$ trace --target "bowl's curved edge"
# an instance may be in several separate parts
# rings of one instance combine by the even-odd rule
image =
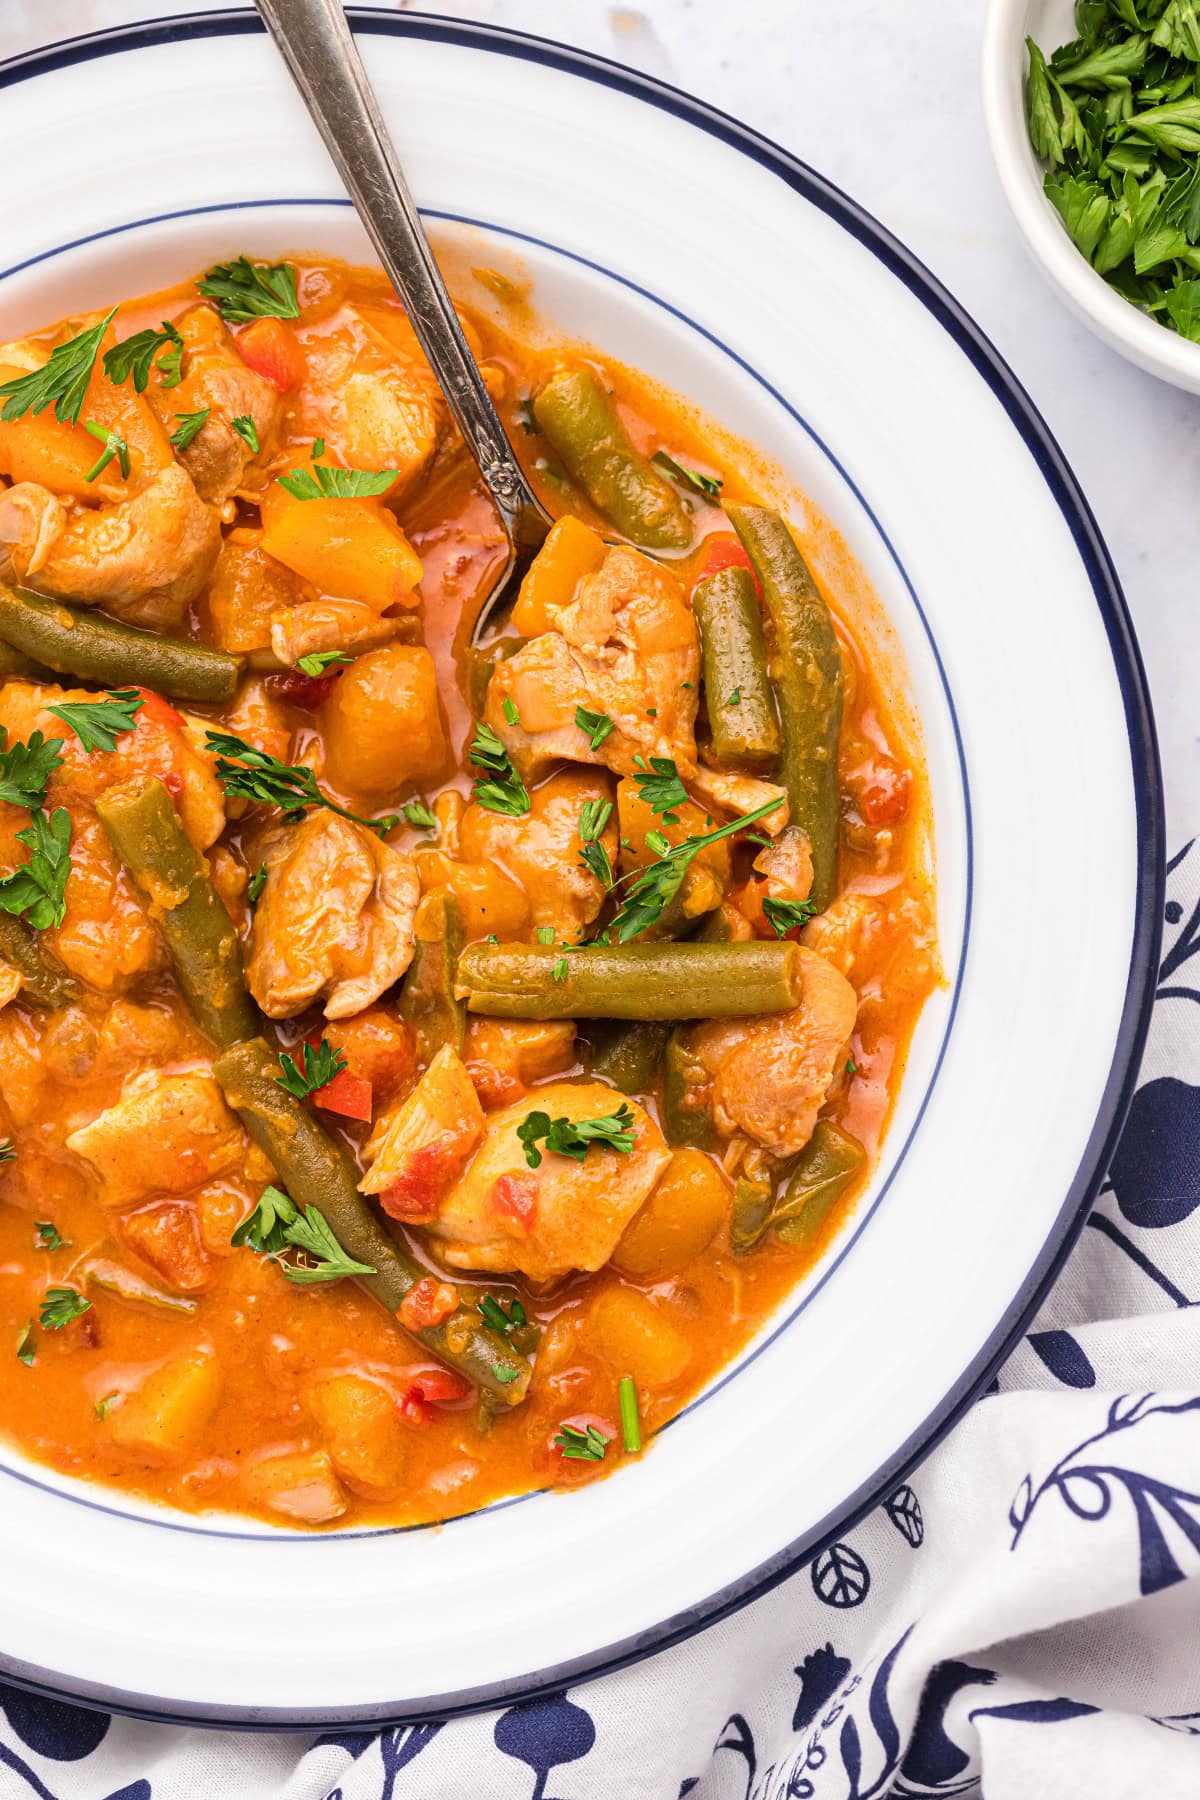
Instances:
[[[1030,452],[1069,526],[1104,621],[1122,694],[1129,737],[1137,817],[1138,866],[1135,920],[1125,998],[1109,1078],[1080,1165],[1035,1265],[986,1345],[916,1432],[832,1515],[737,1582],[643,1633],[571,1661],[473,1690],[337,1711],[194,1706],[78,1681],[5,1657],[3,1679],[42,1696],[162,1723],[268,1731],[384,1726],[491,1709],[548,1694],[616,1670],[679,1643],[767,1593],[872,1511],[938,1443],[990,1381],[1035,1313],[1075,1243],[1115,1147],[1131,1101],[1154,998],[1165,890],[1164,806],[1159,756],[1146,676],[1119,580],[1090,507],[1053,435],[1012,371],[979,327],[929,270],[881,224],[828,180],[766,137],[704,102],[607,58],[513,30],[418,13],[352,8],[356,28],[388,35],[411,35],[512,56],[611,86],[679,117],[754,159],[842,225],[927,307],[992,391]],[[188,14],[78,36],[0,64],[0,89],[61,67],[137,48],[213,36],[238,36],[264,29],[255,13],[239,10]]]

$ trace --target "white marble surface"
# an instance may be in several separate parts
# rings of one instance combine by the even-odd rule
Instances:
[[[1060,306],[1026,257],[992,171],[979,107],[977,67],[983,0],[740,0],[643,0],[640,8],[610,5],[604,0],[446,0],[436,11],[518,27],[605,53],[654,73],[736,114],[818,167],[874,212],[942,278],[993,339],[1038,403],[1083,483],[1120,569],[1150,676],[1167,779],[1169,851],[1195,831],[1200,744],[1191,698],[1200,684],[1200,629],[1191,619],[1197,479],[1200,474],[1200,402],[1136,371],[1099,343]],[[12,55],[52,39],[135,19],[195,9],[171,0],[0,0],[0,56]]]

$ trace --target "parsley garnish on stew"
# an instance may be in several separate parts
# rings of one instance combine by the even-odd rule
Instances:
[[[339,664],[350,664],[355,659],[343,651],[331,650],[309,653],[300,657],[295,666],[298,671],[311,678],[319,678],[332,666]]]
[[[436,830],[438,825],[437,817],[425,801],[419,798],[414,798],[402,804],[401,810],[406,821],[415,829],[428,830]]]
[[[207,422],[212,408],[205,408],[190,413],[176,414],[176,418],[179,422],[176,429],[170,436],[170,442],[180,452],[186,450]]]
[[[113,385],[120,385],[132,375],[133,388],[138,393],[145,392],[157,356],[157,367],[162,387],[168,389],[178,385],[182,378],[182,362],[183,340],[175,326],[164,319],[161,330],[147,328],[122,340],[103,355],[102,364],[105,374]]]
[[[16,1351],[16,1358],[27,1367],[33,1367],[35,1359],[35,1353],[32,1341],[34,1328],[33,1321],[29,1320],[24,1325],[18,1337]]]
[[[42,1328],[46,1330],[60,1330],[91,1308],[91,1302],[75,1288],[64,1286],[55,1286],[46,1290],[41,1303],[39,1318]]]
[[[303,1214],[287,1194],[272,1186],[265,1189],[251,1215],[232,1235],[231,1244],[245,1247],[278,1261],[285,1278],[299,1285],[315,1285],[355,1275],[376,1273],[375,1267],[354,1261],[342,1248],[320,1210],[313,1206],[304,1207]],[[306,1258],[303,1262],[281,1261],[286,1251],[297,1250]]]
[[[63,808],[58,808],[48,817],[42,810],[34,811],[30,827],[15,834],[17,840],[31,850],[29,861],[0,880],[0,910],[25,918],[35,930],[44,930],[61,924],[65,915],[65,889],[71,866],[69,851],[71,836],[71,815]]]
[[[688,797],[673,760],[665,757],[650,757],[649,768],[641,757],[636,757],[633,778],[637,785],[641,799],[669,823],[677,823],[676,809],[687,802]]]
[[[0,385],[0,395],[6,397],[0,416],[5,422],[19,419],[27,413],[39,414],[53,404],[56,417],[62,422],[76,425],[104,334],[117,310],[115,306],[98,323],[54,349],[44,366]]]
[[[252,417],[248,415],[238,415],[231,420],[231,428],[247,445],[253,454],[257,455],[261,449],[256,426]]]
[[[144,704],[144,697],[137,688],[109,690],[107,699],[102,701],[68,702],[46,709],[72,729],[88,753],[99,751],[110,752],[116,749],[115,734],[136,729],[136,716]]]
[[[711,500],[719,497],[723,483],[720,477],[709,476],[680,464],[664,450],[660,450],[652,456],[651,461],[666,472],[673,480]]]
[[[17,1153],[15,1145],[12,1139],[0,1140],[0,1165],[17,1160]]]
[[[488,1291],[476,1305],[486,1327],[500,1335],[507,1335],[510,1331],[527,1324],[527,1315],[519,1298],[513,1297],[506,1312],[503,1304]]]
[[[492,1373],[496,1380],[503,1385],[507,1385],[516,1380],[520,1373],[520,1369],[512,1365],[501,1363],[493,1363],[492,1368]]]
[[[545,1111],[533,1111],[517,1128],[517,1135],[524,1147],[526,1160],[530,1168],[537,1168],[543,1159],[536,1141],[544,1139],[546,1150],[582,1162],[592,1146],[606,1147],[622,1153],[630,1153],[634,1145],[634,1115],[627,1104],[623,1103],[614,1114],[590,1119],[573,1120],[563,1117],[552,1121]]]
[[[70,1241],[63,1239],[52,1221],[35,1221],[35,1248],[55,1251],[61,1248],[69,1247]]]
[[[604,1460],[609,1438],[590,1423],[584,1431],[564,1422],[553,1440],[554,1446],[559,1449],[564,1458],[597,1462]]]
[[[607,889],[614,885],[614,874],[608,853],[600,839],[613,811],[612,802],[605,800],[593,800],[585,803],[581,809],[578,829],[581,842],[581,863]]]
[[[121,1397],[119,1391],[113,1391],[103,1396],[94,1403],[93,1411],[96,1418],[101,1421],[105,1419],[113,1406]]]
[[[772,926],[777,937],[782,938],[792,931],[806,924],[815,916],[816,907],[810,900],[791,901],[768,896],[763,899],[762,906],[765,917]]]
[[[279,1061],[283,1074],[275,1078],[277,1084],[298,1099],[302,1099],[326,1086],[347,1066],[345,1057],[323,1038],[317,1047],[304,1042],[299,1065],[286,1051],[279,1054]]]
[[[104,445],[103,451],[83,478],[89,483],[98,477],[115,457],[122,477],[127,478],[130,472],[130,458],[127,440],[119,433],[90,420],[85,420],[82,428]]]
[[[34,730],[27,742],[18,740],[0,752],[0,800],[31,810],[43,804],[48,777],[64,762],[60,753],[64,740],[58,738],[44,739],[40,730]],[[0,726],[0,744],[4,743],[3,730]]]
[[[575,711],[575,723],[577,727],[588,734],[590,738],[590,749],[597,750],[615,728],[614,720],[607,714],[595,712],[578,704]]]
[[[502,742],[490,727],[480,721],[476,728],[469,752],[469,760],[487,773],[476,778],[472,797],[485,809],[509,816],[522,816],[530,811],[530,798],[524,783],[518,775]]]
[[[267,316],[292,319],[300,317],[294,265],[286,262],[275,264],[253,263],[243,255],[230,263],[214,265],[196,284],[199,292],[214,302],[226,322],[236,324]]]
[[[784,803],[782,796],[712,831],[687,837],[679,844],[671,846],[657,833],[648,834],[646,841],[657,854],[657,860],[642,871],[632,883],[609,928],[616,930],[618,941],[624,943],[637,936],[657,921],[665,907],[675,898],[695,857],[707,845],[732,835],[775,810]]]
[[[266,884],[267,878],[267,869],[265,863],[260,865],[251,878],[247,890],[247,899],[249,904],[252,908],[259,899]]]
[[[396,478],[397,470],[370,471],[354,469],[345,469],[314,463],[308,468],[299,468],[277,478],[279,484],[297,500],[304,501],[325,498],[348,498],[372,496],[385,492]]]
[[[217,754],[216,773],[227,795],[283,808],[285,822],[295,823],[309,807],[323,807],[344,818],[364,826],[382,836],[399,824],[399,815],[389,815],[378,819],[361,816],[341,806],[319,788],[313,770],[305,765],[289,765],[232,734],[211,730],[206,733],[206,747]]]

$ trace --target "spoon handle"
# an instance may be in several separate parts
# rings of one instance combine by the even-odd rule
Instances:
[[[382,263],[405,304],[414,329],[509,532],[518,543],[544,537],[544,515],[517,462],[456,315],[339,0],[256,0],[258,10],[276,43],[356,207]]]

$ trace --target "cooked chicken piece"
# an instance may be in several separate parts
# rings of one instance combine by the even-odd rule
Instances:
[[[36,729],[46,738],[60,738],[62,763],[50,778],[47,806],[66,805],[74,815],[82,801],[89,809],[98,796],[110,787],[139,775],[152,775],[163,781],[173,797],[185,828],[198,850],[208,850],[225,827],[224,794],[215,774],[215,758],[203,745],[203,732],[189,730],[181,714],[179,724],[160,719],[156,709],[143,707],[135,716],[135,729],[115,734],[115,749],[110,752],[88,752],[71,727],[49,710],[53,706],[96,701],[96,692],[11,679],[0,687],[0,729],[7,733],[7,742],[28,741]]]
[[[61,925],[45,933],[49,948],[69,972],[102,992],[121,992],[138,977],[162,965],[164,958],[161,936],[118,860],[99,819],[86,806],[72,808],[71,867],[65,891],[65,916]]]
[[[535,1021],[473,1017],[468,1020],[464,1056],[470,1076],[483,1103],[492,1109],[515,1101],[538,1082],[569,1071],[576,1060],[576,1029],[574,1021]]]
[[[800,1006],[788,1012],[745,1019],[709,1021],[689,1028],[684,1037],[685,1050],[695,1058],[709,1079],[708,1101],[716,1127],[724,1136],[740,1130],[757,1143],[783,1157],[801,1150],[811,1137],[821,1106],[842,1074],[857,1011],[857,996],[845,977],[815,952],[801,949],[805,995]]]
[[[290,761],[292,732],[282,705],[276,700],[262,676],[252,676],[242,682],[233,706],[223,712],[222,728],[283,761]],[[198,734],[211,728],[214,721],[207,718],[194,720]]]
[[[686,776],[688,789],[706,804],[739,816],[748,814],[773,801],[779,803],[759,820],[756,829],[768,836],[776,836],[788,823],[789,809],[785,791],[781,786],[748,775],[700,766]]]
[[[273,654],[284,666],[294,666],[303,655],[330,650],[365,650],[389,641],[400,627],[398,617],[381,616],[374,608],[358,600],[322,598],[318,600],[302,601],[291,609],[273,611],[270,621],[270,646]]]
[[[118,999],[110,1005],[97,1034],[94,1074],[107,1076],[128,1071],[142,1062],[160,1066],[193,1052],[199,1040],[178,1013],[163,1006],[141,1005],[126,999]]]
[[[770,937],[776,926],[764,911],[763,900],[799,903],[807,900],[812,886],[813,868],[810,842],[806,833],[799,827],[787,826],[774,841],[759,852],[753,862],[754,875],[740,887],[732,899],[741,916],[760,935]]]
[[[878,896],[851,892],[838,896],[827,910],[806,927],[802,941],[853,980],[864,1006],[886,995],[889,1005],[921,1001],[941,980],[935,920],[927,891],[906,883]]]
[[[448,1045],[440,1049],[408,1097],[379,1116],[365,1149],[366,1172],[359,1184],[362,1192],[380,1195],[381,1205],[392,1217],[410,1221],[433,1217],[443,1196],[462,1171],[483,1135],[483,1112],[469,1074],[454,1050]]]
[[[499,863],[523,888],[528,897],[534,926],[551,927],[559,937],[573,940],[599,914],[607,889],[581,861],[580,816],[585,803],[614,800],[613,784],[604,774],[575,769],[556,773],[531,793],[531,811],[518,818],[499,814],[472,802],[464,811],[460,828],[460,854],[469,863]],[[614,868],[618,851],[617,815],[614,807],[600,840]]]
[[[370,470],[397,469],[399,478],[391,493],[393,498],[425,470],[448,420],[445,402],[404,313],[374,306],[343,306],[326,324],[306,334],[307,378],[298,396],[297,435],[324,436],[330,457],[345,466]]]
[[[671,1156],[655,1123],[636,1101],[625,1102],[634,1114],[634,1146],[627,1154],[593,1143],[582,1162],[544,1149],[539,1167],[530,1169],[518,1130],[533,1109],[574,1121],[611,1115],[623,1098],[604,1084],[564,1082],[538,1087],[525,1099],[488,1118],[483,1143],[460,1180],[450,1189],[428,1231],[438,1239],[438,1255],[454,1268],[522,1273],[538,1283],[554,1281],[575,1269],[594,1271],[607,1262],[629,1220],[648,1195]]]
[[[599,568],[581,580],[571,603],[556,610],[553,630],[529,641],[513,656],[498,663],[488,688],[485,717],[523,771],[536,771],[554,759],[603,765],[623,774],[631,773],[636,755],[671,757],[683,774],[694,770],[699,651],[697,629],[677,576],[629,547],[610,548]],[[612,718],[615,728],[596,749],[574,718],[577,706]],[[516,706],[520,722],[509,725],[503,708],[506,698]]]
[[[248,470],[256,457],[251,445],[232,426],[237,418],[251,420],[262,452],[268,454],[282,403],[279,391],[242,361],[233,338],[214,307],[198,304],[176,321],[185,346],[183,381],[169,390],[154,382],[147,391],[167,432],[176,429],[176,415],[207,410],[209,416],[193,440],[180,456],[202,499],[219,505],[245,484]]]
[[[119,1099],[90,1122],[68,1134],[66,1146],[91,1164],[99,1180],[101,1201],[108,1206],[126,1206],[154,1194],[180,1194],[241,1165],[247,1144],[239,1123],[225,1103],[215,1079],[204,1071],[166,1076],[153,1069],[126,1080]]]
[[[247,967],[248,984],[255,999],[269,1018],[291,1017],[319,996],[324,999],[327,1019],[350,1017],[375,1000],[405,973],[412,956],[419,886],[412,858],[383,843],[371,830],[321,810],[268,836],[259,852],[268,875],[254,914]]]
[[[188,606],[204,586],[220,546],[220,515],[200,498],[188,473],[176,464],[159,471],[133,497],[108,505],[68,510],[52,492],[32,482],[20,482],[0,495],[0,577],[85,605],[99,605],[121,620],[159,630],[178,630]]]
[[[28,1122],[36,1110],[46,1075],[39,1053],[39,1035],[30,1020],[17,1011],[7,1009],[0,1014],[0,1098],[13,1125],[22,1126]]]

